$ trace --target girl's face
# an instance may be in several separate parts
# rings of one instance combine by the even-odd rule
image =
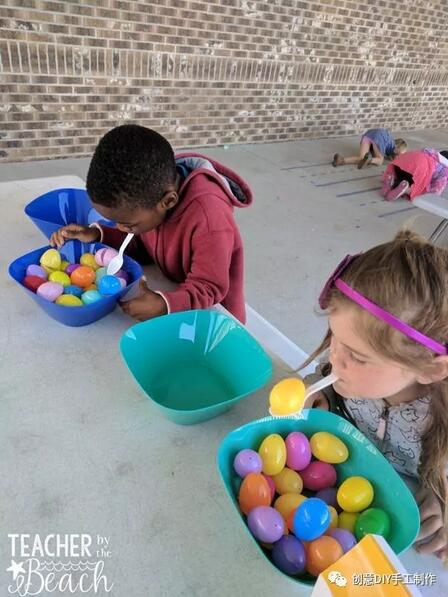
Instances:
[[[412,390],[417,384],[416,374],[396,362],[387,360],[372,349],[356,330],[356,310],[345,306],[332,309],[329,316],[329,324],[332,334],[330,348],[330,361],[332,365],[332,371],[340,378],[334,385],[336,392],[345,398],[359,398],[370,399],[389,398],[407,389]]]

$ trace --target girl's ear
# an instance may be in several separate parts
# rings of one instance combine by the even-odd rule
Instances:
[[[448,356],[442,356],[442,355],[434,358],[431,364],[427,365],[424,371],[418,374],[416,379],[418,383],[425,385],[438,382],[448,377]]]

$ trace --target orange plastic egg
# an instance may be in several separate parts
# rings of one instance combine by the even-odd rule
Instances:
[[[344,554],[341,546],[334,538],[324,535],[310,542],[306,550],[307,556],[307,569],[309,573],[316,577],[324,570],[336,562]]]
[[[271,493],[268,482],[261,473],[251,473],[244,478],[239,491],[238,498],[239,505],[243,513],[247,515],[252,509],[258,506],[269,506],[271,503]]]
[[[80,266],[73,271],[70,277],[72,284],[85,288],[89,286],[94,283],[95,279],[95,273],[93,269],[87,266]]]

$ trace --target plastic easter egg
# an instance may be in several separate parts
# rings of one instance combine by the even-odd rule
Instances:
[[[62,271],[54,271],[56,272],[52,272],[49,276],[49,281],[55,282],[60,284],[65,287],[71,284],[71,282],[70,278],[67,274]]]
[[[67,273],[70,277],[73,272],[73,271],[79,267],[80,267],[80,265],[76,263],[74,264],[69,264],[65,269],[65,273]]]
[[[285,416],[300,411],[303,407],[305,396],[305,386],[303,382],[300,378],[295,377],[284,379],[274,385],[269,395],[270,413],[274,416]]]
[[[103,257],[107,250],[108,250],[107,247],[103,247],[105,248],[101,248],[95,253],[94,257],[96,262],[99,266],[104,266]]]
[[[273,480],[272,477],[269,476],[262,473],[263,477],[265,478],[268,483],[270,489],[271,495],[271,501],[274,499],[275,495],[275,485]]]
[[[56,298],[62,294],[64,289],[62,285],[58,283],[54,282],[45,282],[37,288],[37,294],[46,300],[53,302],[57,299]]]
[[[261,457],[263,464],[263,472],[268,475],[272,476],[276,475],[284,468],[286,461],[286,447],[283,438],[277,434],[271,434],[264,439],[259,448],[258,452]]]
[[[286,520],[286,525],[288,529],[292,532],[293,532],[294,526],[294,517],[297,507],[290,512],[285,520]],[[301,495],[302,499],[300,503],[302,503],[307,499],[305,496]]]
[[[35,275],[26,275],[22,282],[25,287],[32,291],[36,293],[37,289],[44,283],[46,282],[46,279]]]
[[[306,552],[307,557],[306,568],[308,572],[314,576],[318,576],[321,572],[336,562],[343,554],[342,548],[335,538],[325,535],[311,542],[308,546]]]
[[[47,279],[47,272],[41,266],[34,264],[32,264],[27,267],[26,272],[26,276],[35,276],[41,278],[45,280]]]
[[[283,537],[274,544],[272,552],[272,558],[275,565],[283,572],[290,575],[300,575],[305,571],[306,561],[306,555],[304,546],[297,538],[291,535]]]
[[[247,515],[252,509],[258,506],[269,506],[271,502],[271,493],[266,479],[259,473],[249,473],[243,480],[240,487],[238,495],[238,503],[243,513]]]
[[[327,463],[338,464],[346,461],[348,457],[348,450],[345,444],[335,435],[327,432],[317,432],[310,438],[310,445],[313,456],[319,460]]]
[[[233,464],[234,469],[237,474],[242,478],[246,477],[250,473],[261,473],[262,469],[262,462],[261,458],[258,453],[253,450],[249,449],[243,449],[236,455]]]
[[[333,487],[328,487],[317,492],[314,497],[324,500],[328,505],[332,506],[336,509],[338,509],[337,498],[336,499],[337,492],[337,488]]]
[[[296,510],[293,523],[293,531],[296,537],[302,540],[311,541],[322,535],[329,527],[331,519],[329,510],[327,504],[318,498],[307,498]]]
[[[285,520],[286,521],[291,513],[295,511],[307,498],[301,494],[293,493],[284,494],[277,498],[274,504],[274,508],[279,511]]]
[[[125,288],[127,285],[126,280],[124,278],[118,277],[117,278],[118,282],[119,281],[121,288]]]
[[[98,269],[100,267],[98,263],[96,262],[95,257],[92,253],[84,253],[80,258],[80,264],[86,266],[90,267],[94,270]]]
[[[305,488],[315,491],[319,491],[319,490],[334,486],[336,484],[337,476],[334,466],[328,463],[317,461],[313,461],[305,469],[300,472],[303,482]]]
[[[128,273],[122,269],[121,269],[114,275],[118,278],[119,278],[123,279],[126,283],[126,285],[129,283],[130,277]]]
[[[82,303],[86,304],[91,304],[100,300],[103,298],[101,294],[96,290],[86,290],[82,295],[81,297]]]
[[[370,482],[363,477],[358,476],[354,476],[346,479],[340,486],[337,493],[337,500],[340,507],[347,512],[359,512],[369,507],[373,500],[374,496],[374,491]]]
[[[100,279],[98,287],[99,293],[105,296],[108,296],[116,294],[121,291],[121,285],[119,281],[115,276],[105,275]]]
[[[107,269],[104,267],[100,267],[96,270],[95,275],[95,280],[97,285],[98,285],[100,281],[107,273]]]
[[[80,266],[74,270],[70,276],[72,284],[85,288],[91,284],[95,281],[95,272],[90,267],[86,266]]]
[[[83,290],[79,287],[71,284],[64,287],[64,294],[68,294],[76,296],[76,297],[81,298],[81,297]]]
[[[286,467],[276,475],[272,477],[274,482],[277,493],[281,495],[288,493],[301,493],[303,488],[303,484],[302,480],[300,476],[297,472]]]
[[[116,250],[111,248],[107,248],[102,257],[103,264],[100,264],[107,267],[112,259],[118,254],[118,250],[117,252]]]
[[[55,303],[61,305],[72,307],[82,306],[83,304],[82,300],[76,296],[71,294],[63,294],[56,298]]]
[[[286,438],[285,442],[287,454],[287,463],[288,468],[298,471],[305,469],[310,464],[312,455],[308,439],[302,432],[290,432]]]
[[[71,264],[69,262],[65,260],[61,260],[60,271],[65,272],[66,268]]]
[[[43,253],[40,259],[40,264],[43,266],[52,270],[59,270],[61,263],[61,256],[56,249],[49,249]]]
[[[273,543],[279,540],[284,535],[285,524],[283,519],[279,512],[270,506],[259,506],[252,509],[249,513],[247,519],[248,528],[257,540],[268,543]]]
[[[345,529],[339,528],[331,528],[325,533],[329,536],[333,537],[338,542],[342,549],[344,554],[355,546],[357,542],[355,536],[349,531]]]
[[[357,519],[360,514],[356,513],[342,511],[339,513],[338,522],[338,528],[344,529],[354,533],[355,525]]]
[[[377,534],[382,536],[387,539],[390,531],[390,519],[387,513],[383,509],[377,508],[370,508],[361,513],[357,519],[355,525],[355,535],[359,542],[366,534]]]
[[[45,272],[47,277],[48,277],[48,275],[55,271],[59,271],[60,270],[50,268],[44,265],[41,265]]]
[[[328,510],[329,509],[331,521],[330,522],[329,528],[337,528],[338,524],[338,514],[336,510],[333,506],[329,506],[327,503]]]
[[[98,288],[96,284],[92,284],[88,286],[85,289],[85,291],[92,290],[98,290]]]

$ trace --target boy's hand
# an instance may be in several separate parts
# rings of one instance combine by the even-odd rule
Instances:
[[[415,496],[419,507],[421,524],[420,531],[414,546],[418,553],[431,553],[442,560],[448,557],[448,534],[444,523],[441,504],[438,498],[432,490],[428,488],[421,487]]]
[[[67,241],[76,239],[84,243],[90,243],[99,241],[101,234],[98,228],[75,224],[69,224],[69,225],[62,227],[52,234],[50,238],[50,245],[54,247],[61,248],[65,243]]]
[[[121,302],[120,305],[123,311],[130,316],[139,321],[143,321],[162,315],[167,314],[167,306],[164,299],[158,294],[150,290],[141,278],[140,283],[140,296],[134,299]]]

